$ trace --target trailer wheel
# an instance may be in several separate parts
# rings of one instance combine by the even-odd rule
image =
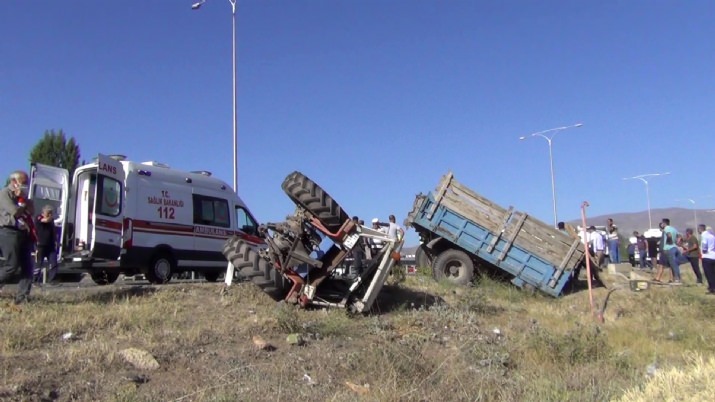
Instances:
[[[232,236],[225,244],[223,249],[223,253],[227,260],[233,264],[238,275],[243,278],[250,281],[276,300],[282,300],[286,294],[290,287],[287,280],[274,269],[270,263],[259,256],[256,250],[243,240],[236,236]]]
[[[415,255],[415,263],[417,268],[423,268],[432,266],[433,260],[432,256],[426,252],[424,246],[420,245],[416,250]]]
[[[433,264],[433,274],[435,279],[439,281],[443,279],[458,285],[466,285],[471,282],[474,276],[474,265],[470,257],[464,251],[453,249],[445,251],[438,255]]]
[[[331,232],[336,232],[349,217],[345,212],[332,197],[313,181],[298,171],[295,171],[286,177],[282,185],[282,188],[291,200],[311,213]]]
[[[118,279],[119,273],[117,272],[108,271],[104,270],[94,271],[89,274],[91,278],[97,285],[102,286],[108,285],[114,283]]]
[[[164,284],[170,281],[174,271],[176,270],[176,263],[172,257],[168,252],[162,251],[155,255],[155,256],[152,260],[150,267],[147,269],[146,276],[149,281],[154,284]]]

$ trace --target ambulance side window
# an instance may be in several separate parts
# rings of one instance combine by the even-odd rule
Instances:
[[[119,215],[121,210],[121,183],[114,179],[100,175],[98,178],[97,190],[98,206],[97,213],[101,215],[111,216],[114,217]]]
[[[236,216],[237,228],[244,232],[248,234],[255,235],[257,234],[257,223],[244,207],[236,206]]]
[[[196,194],[193,195],[194,213],[194,224],[216,226],[230,228],[230,222],[228,201],[224,199]]]

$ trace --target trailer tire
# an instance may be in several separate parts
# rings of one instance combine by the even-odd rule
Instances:
[[[431,267],[433,262],[432,256],[425,251],[425,246],[421,245],[416,248],[415,254],[415,263],[417,268],[422,268]]]
[[[433,264],[433,275],[436,280],[446,280],[457,285],[466,285],[470,283],[474,277],[474,264],[468,254],[460,250],[454,249],[444,251],[438,255]]]
[[[176,263],[171,254],[165,251],[159,251],[154,257],[151,262],[151,263],[146,272],[146,277],[150,283],[157,284],[165,284],[169,282],[173,274],[176,270]]]
[[[90,277],[97,285],[102,286],[108,285],[114,283],[118,279],[119,273],[110,271],[102,270],[97,271],[90,272]]]
[[[223,253],[227,260],[233,264],[236,271],[240,277],[250,281],[276,300],[282,300],[290,287],[287,280],[267,261],[259,256],[258,252],[243,240],[236,236],[232,236],[225,244],[223,249]]]
[[[308,211],[312,214],[331,232],[336,232],[349,217],[336,201],[318,185],[310,179],[298,171],[295,171],[286,177],[282,185],[284,191],[292,201]]]

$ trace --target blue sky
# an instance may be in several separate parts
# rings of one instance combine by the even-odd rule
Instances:
[[[552,142],[559,220],[578,219],[582,201],[590,201],[589,215],[646,210],[645,185],[622,177],[668,171],[672,174],[650,180],[651,207],[691,206],[678,198],[695,198],[698,208],[715,209],[713,182],[715,79],[715,1],[588,1],[238,0],[238,191],[260,221],[279,221],[293,209],[280,187],[285,175],[299,169],[324,187],[351,214],[370,219],[395,214],[400,222],[410,209],[415,194],[433,189],[443,174],[452,169],[456,178],[484,196],[504,206],[512,205],[550,224],[553,219],[547,142],[539,137],[519,142],[520,135],[581,122],[584,126],[559,132]],[[228,182],[232,181],[231,15],[228,0],[208,0],[198,12],[191,9],[192,0],[97,1],[93,0],[7,0],[0,3],[0,129],[3,140],[0,174],[27,167],[29,151],[47,129],[63,130],[76,138],[87,161],[98,153],[119,153],[137,161],[156,160],[184,170],[208,170]],[[715,214],[704,214],[706,223],[715,224]]]

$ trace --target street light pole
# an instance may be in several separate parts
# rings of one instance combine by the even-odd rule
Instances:
[[[694,227],[698,228],[697,227],[698,223],[697,214],[696,202],[695,199],[687,198],[683,198],[685,199],[676,199],[676,201],[686,201],[690,202],[693,206],[693,211],[695,223],[694,221]],[[697,197],[697,199],[710,198],[713,196],[711,195],[703,195],[705,196],[701,196]]]
[[[558,223],[556,194],[555,187],[555,180],[553,160],[552,141],[556,134],[560,131],[572,128],[582,127],[583,123],[578,123],[573,125],[554,128],[533,133],[526,136],[521,136],[519,140],[525,140],[530,137],[539,137],[543,138],[547,141],[549,150],[550,174],[551,178],[552,196],[554,223],[554,227],[557,227]],[[543,134],[549,133],[550,132],[554,133],[549,137]]]
[[[232,14],[232,81],[233,119],[233,188],[236,192],[238,182],[237,178],[238,174],[237,147],[237,77],[236,32],[236,0],[228,0],[231,6]],[[191,9],[197,10],[208,0],[201,0],[191,5]]]
[[[694,221],[694,225],[697,229],[697,216],[696,203],[694,199],[686,198],[684,199],[676,199],[676,201],[686,201],[690,202],[693,206]]]
[[[642,181],[645,184],[647,200],[648,215],[649,223],[649,229],[653,227],[652,225],[651,212],[650,200],[649,189],[649,182],[644,178],[648,177],[652,177],[665,175],[669,175],[671,172],[663,172],[665,173],[644,174],[626,178],[623,178],[623,180],[630,180],[634,179]]]

